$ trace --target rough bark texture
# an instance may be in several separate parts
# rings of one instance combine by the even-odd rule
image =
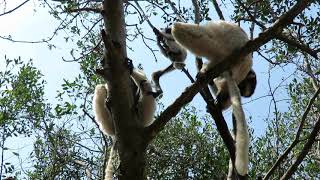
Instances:
[[[127,64],[126,55],[126,48],[125,37],[126,37],[124,16],[123,9],[123,1],[105,0],[103,4],[104,9],[102,13],[104,19],[106,31],[102,31],[102,36],[106,49],[104,69],[104,77],[110,88],[110,96],[108,100],[112,115],[116,134],[114,139],[116,144],[115,151],[118,151],[120,162],[120,166],[115,170],[117,175],[118,179],[128,179],[132,180],[137,179],[143,179],[143,175],[145,164],[145,156],[146,144],[143,140],[143,127],[139,120],[142,117],[138,117],[130,80],[130,75]]]

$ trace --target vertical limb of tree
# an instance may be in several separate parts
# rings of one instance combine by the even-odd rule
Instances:
[[[215,105],[214,101],[212,101],[213,98],[208,88],[205,86],[201,91],[200,89],[200,94],[206,103],[207,105],[207,110],[208,112],[212,117],[217,127],[218,131],[222,138],[226,146],[229,153],[231,162],[234,164],[235,162],[235,148],[233,138],[230,132],[227,124],[224,118],[221,110]],[[187,70],[184,68],[183,70],[193,84],[195,82],[194,80]]]
[[[286,180],[290,178],[294,173],[303,160],[310,150],[312,146],[315,141],[318,134],[320,130],[320,116],[319,117],[312,131],[308,137],[308,139],[299,155],[298,156],[295,162],[291,165],[287,171],[281,178],[281,180]],[[320,115],[320,114],[318,112],[318,115]]]
[[[115,2],[111,0],[105,0],[103,3],[103,9],[102,13],[104,21],[106,31],[112,39],[112,41],[114,41],[120,43],[123,52],[122,53],[123,56],[126,57],[126,38],[125,21],[124,17],[123,0],[118,0],[120,1]]]
[[[128,68],[126,50],[126,36],[124,16],[123,1],[104,0],[102,13],[105,24],[106,31],[102,30],[101,34],[105,45],[106,50],[104,64],[104,78],[110,88],[109,91],[110,95],[108,99],[112,115],[115,132],[114,144],[115,144],[114,150],[119,152],[119,172],[117,172],[117,179],[128,179],[132,180],[137,179],[143,179],[143,175],[145,164],[145,152],[147,143],[143,140],[143,128],[140,119],[136,110],[136,105],[134,101],[134,96],[132,91],[130,75]]]

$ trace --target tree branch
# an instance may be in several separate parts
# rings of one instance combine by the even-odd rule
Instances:
[[[287,171],[281,178],[281,180],[286,180],[290,178],[294,173],[300,164],[308,153],[312,146],[315,141],[316,138],[320,130],[320,116],[319,117],[312,131],[308,137],[308,141],[305,144],[302,150],[298,156],[295,162],[291,165]],[[320,114],[318,112],[319,116]]]
[[[282,33],[277,35],[276,38],[284,42],[301,50],[302,51],[307,53],[313,57],[317,59],[318,59],[317,55],[317,51],[312,49],[306,45],[304,44],[302,44],[293,39]],[[250,18],[251,21],[255,23],[264,30],[266,29],[265,25],[258,21],[256,19],[254,15],[252,15],[248,7],[246,7],[244,3],[240,0],[237,0],[237,1],[244,9],[247,13]]]
[[[196,0],[192,0],[192,3],[194,7],[195,21],[196,24],[199,24],[201,20],[200,11],[199,4],[198,6],[198,1]]]
[[[276,38],[288,44],[289,45],[297,48],[304,52],[308,53],[308,54],[316,59],[318,59],[317,52],[306,45],[304,44],[302,44],[291,38],[283,34],[280,34],[276,36]]]
[[[233,165],[235,162],[235,145],[227,124],[223,116],[222,112],[213,101],[213,98],[207,86],[205,86],[200,92],[201,95],[207,105],[207,111],[212,117],[215,122],[216,125],[219,133],[223,140],[226,146],[230,156]],[[183,72],[185,73],[192,83],[196,82],[195,81],[189,73],[185,68],[183,68]]]
[[[102,13],[107,34],[112,38],[112,41],[120,43],[123,52],[122,52],[124,57],[126,57],[126,41],[125,43],[126,37],[126,31],[124,25],[125,25],[124,14],[123,5],[123,1],[121,0],[114,2],[116,1],[109,0],[105,0],[103,4],[103,8]]]
[[[176,17],[180,20],[178,21],[185,22],[186,22],[184,18],[183,18],[179,12],[179,10],[175,7],[175,3],[174,3],[170,0],[165,0],[166,3],[168,3],[176,15]]]
[[[242,6],[247,13],[250,18],[251,22],[252,21],[262,28],[263,30],[267,28],[260,22],[256,20],[255,16],[251,14],[250,9],[247,7],[246,6],[241,0],[236,0],[240,5],[241,6]]]
[[[211,0],[218,15],[221,20],[225,20],[225,19],[221,10],[216,0]]]
[[[79,8],[75,9],[67,9],[66,11],[67,13],[80,12],[87,12],[100,13],[101,11],[101,9],[95,8]]]
[[[8,11],[1,14],[0,15],[1,16],[8,14],[16,10],[21,7],[29,1],[31,0],[27,0],[25,1],[16,7]]]
[[[87,180],[92,180],[92,174],[90,169],[87,164],[83,161],[79,160],[75,159],[77,160],[73,160],[74,163],[84,167],[86,176],[87,178]]]
[[[308,113],[309,113],[314,102],[316,98],[319,94],[320,92],[320,88],[318,88],[318,89],[308,103],[308,104],[301,118],[300,124],[297,131],[295,138],[291,144],[280,157],[279,157],[275,163],[272,167],[264,177],[263,179],[266,180],[270,178],[270,177],[276,169],[281,163],[288,155],[294,147],[298,144],[301,133],[303,129],[304,123],[307,117]]]

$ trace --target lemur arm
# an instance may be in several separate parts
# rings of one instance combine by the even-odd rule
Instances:
[[[159,70],[153,73],[152,74],[152,80],[155,86],[156,92],[156,94],[160,94],[159,95],[163,93],[162,89],[160,85],[160,78],[161,76],[174,70],[175,68],[174,69],[173,64],[170,64],[169,66],[164,69]]]

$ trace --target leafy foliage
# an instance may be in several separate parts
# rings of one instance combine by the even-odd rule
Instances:
[[[226,175],[228,164],[228,154],[222,141],[209,118],[207,116],[201,117],[195,109],[191,107],[186,107],[176,118],[172,120],[150,146],[148,153],[147,175],[152,179],[221,179]]]

